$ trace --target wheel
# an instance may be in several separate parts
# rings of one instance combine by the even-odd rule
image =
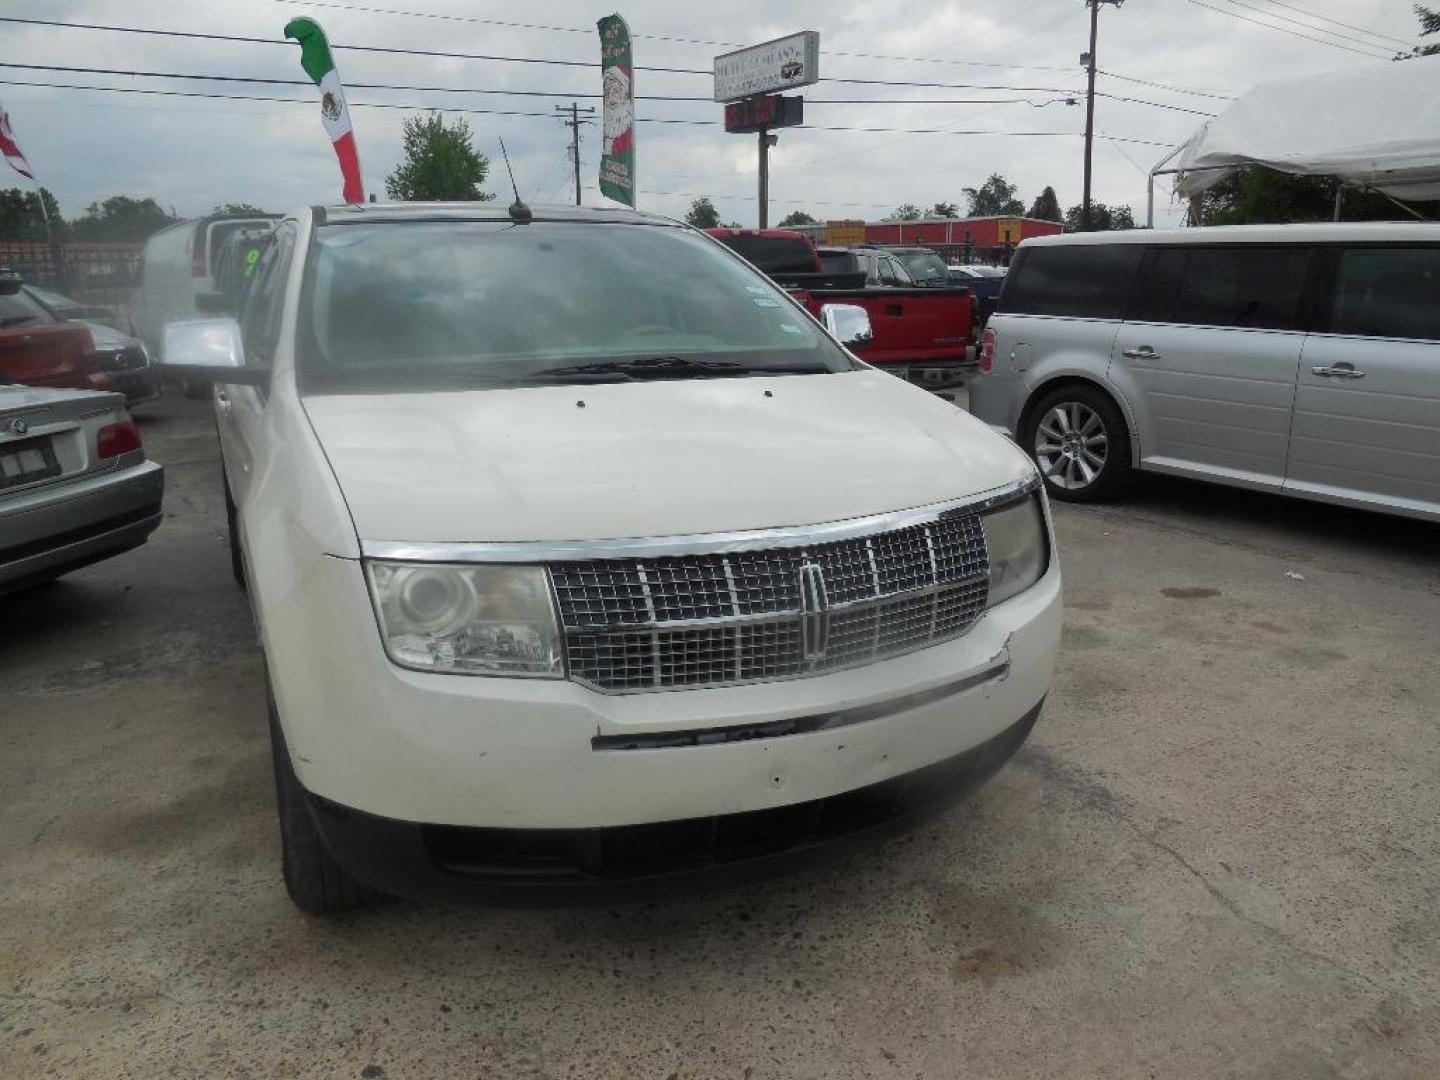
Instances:
[[[267,690],[270,730],[282,848],[282,869],[287,892],[294,904],[311,915],[328,915],[350,910],[377,899],[380,894],[349,875],[328,852],[305,803],[305,792],[295,773],[279,722],[273,697]]]
[[[1129,433],[1117,404],[1100,389],[1074,383],[1043,395],[1030,411],[1021,438],[1022,445],[1036,461],[1050,495],[1063,501],[1090,502],[1117,497],[1129,486],[1132,468]]]
[[[237,511],[228,485],[221,476],[226,512],[228,544],[231,563],[232,575],[237,585],[242,591],[246,591],[247,586],[238,530]]]

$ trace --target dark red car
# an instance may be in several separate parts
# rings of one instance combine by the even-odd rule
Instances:
[[[10,271],[0,270],[0,381],[35,386],[97,390],[111,389],[111,380],[100,368],[91,333],[84,324],[58,321],[32,298],[22,291],[20,276]]]

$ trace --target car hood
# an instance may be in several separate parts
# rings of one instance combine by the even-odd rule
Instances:
[[[139,344],[138,340],[132,336],[107,325],[89,320],[80,320],[89,330],[97,350],[119,350]]]
[[[1016,447],[958,408],[881,372],[867,370],[829,375],[688,380],[427,393],[306,396],[305,408],[341,487],[361,539],[420,542],[552,541],[680,535],[817,524],[965,497],[1024,479],[1034,468]]]

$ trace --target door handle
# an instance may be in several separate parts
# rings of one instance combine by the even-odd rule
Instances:
[[[1147,345],[1143,345],[1138,348],[1122,350],[1122,356],[1129,359],[1152,360],[1157,360],[1162,359],[1162,355],[1154,351],[1152,347]]]
[[[1357,370],[1352,365],[1346,364],[1331,366],[1315,366],[1311,368],[1313,375],[1330,378],[1357,379],[1365,377],[1365,372]]]

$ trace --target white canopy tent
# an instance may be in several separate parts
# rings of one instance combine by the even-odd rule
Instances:
[[[1156,165],[1150,176],[1149,224],[1153,225],[1155,176],[1175,174],[1177,191],[1188,198],[1198,195],[1242,166],[1257,164],[1294,174],[1334,176],[1348,186],[1375,189],[1398,199],[1440,200],[1440,59],[1439,55],[1398,62],[1386,62],[1320,75],[1261,83],[1238,99],[1223,114],[1203,124],[1187,142]]]

